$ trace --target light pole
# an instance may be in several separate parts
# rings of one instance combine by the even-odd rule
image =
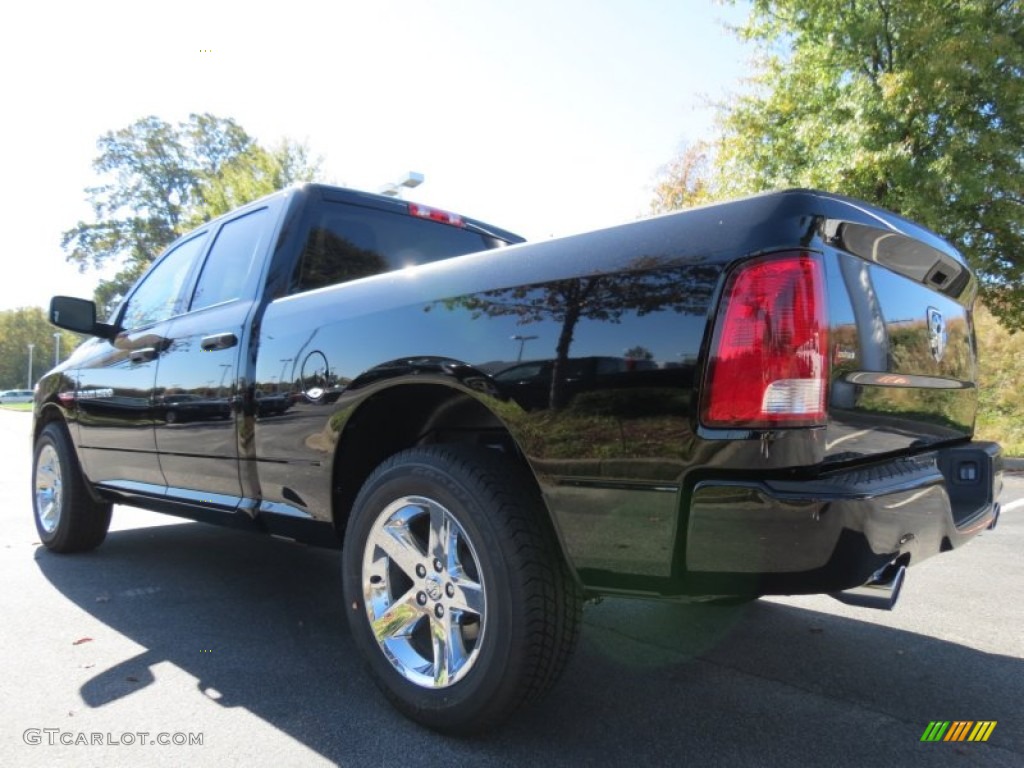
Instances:
[[[53,336],[55,340],[55,349],[54,366],[59,365],[60,359],[60,342],[61,334],[58,332],[54,332]]]
[[[512,335],[510,338],[515,341],[519,341],[520,344],[517,358],[517,362],[520,362],[522,358],[525,344],[527,341],[536,339],[539,337],[535,335]]]
[[[410,171],[400,181],[384,185],[380,190],[380,194],[391,197],[400,197],[403,188],[413,188],[422,184],[425,179],[424,175],[421,173]]]
[[[292,362],[293,358],[288,358],[286,359],[281,359],[282,365],[281,373],[279,377],[277,391],[280,392],[282,388],[284,381],[285,370],[288,363]],[[289,387],[290,390],[290,384]]]
[[[29,342],[28,347],[29,354],[28,373],[28,381],[27,388],[32,389],[33,387],[32,381],[33,357],[34,344]]]
[[[224,369],[222,373],[218,387],[218,396],[223,389],[226,376],[233,366],[229,363],[224,363],[219,365]]]

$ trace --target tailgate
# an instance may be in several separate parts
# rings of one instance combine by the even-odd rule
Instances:
[[[832,364],[825,460],[835,462],[928,447],[968,438],[973,432],[976,404],[976,352],[971,313],[977,283],[959,254],[945,243],[914,228],[913,235],[859,223],[833,222],[827,241],[834,247],[827,258]]]

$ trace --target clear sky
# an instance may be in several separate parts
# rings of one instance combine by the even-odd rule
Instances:
[[[739,90],[750,55],[721,24],[741,21],[746,3],[733,7],[708,0],[449,0],[271,3],[179,0],[161,3],[52,0],[46,3],[5,3],[0,13],[0,207],[6,268],[0,281],[0,308],[46,304],[53,293],[90,296],[98,277],[67,264],[60,246],[61,233],[91,215],[83,189],[99,181],[91,168],[98,136],[151,114],[175,123],[195,111],[233,118],[265,145],[286,136],[305,142],[324,159],[322,180],[373,191],[413,170],[425,174],[426,182],[406,197],[489,221],[535,240],[624,222],[646,212],[659,169],[687,142],[709,135],[713,118],[709,104]]]

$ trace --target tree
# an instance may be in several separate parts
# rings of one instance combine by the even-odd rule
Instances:
[[[0,389],[25,388],[29,381],[34,384],[41,374],[52,367],[54,362],[56,341],[54,337],[55,332],[60,334],[60,360],[66,359],[82,338],[78,335],[67,331],[59,331],[49,323],[46,312],[38,307],[8,310],[0,312]],[[34,344],[31,379],[29,373],[29,353],[28,346]]]
[[[680,154],[663,169],[654,190],[654,198],[651,204],[651,213],[663,213],[704,204],[712,201],[716,196],[714,184],[715,178],[712,163],[712,147],[706,142],[702,141],[687,146]]]
[[[985,302],[1009,329],[1024,329],[1024,283],[1020,279],[1024,265],[1024,14],[1020,0],[753,0],[749,21],[738,33],[756,45],[760,55],[752,90],[721,112],[721,132],[713,157],[716,198],[793,186],[809,186],[860,197],[925,224],[959,247],[980,277]]]
[[[216,173],[204,174],[202,182],[202,197],[188,223],[192,227],[197,226],[203,222],[297,181],[311,181],[319,169],[319,160],[311,159],[307,146],[284,140],[269,150],[254,144],[247,151],[232,158],[222,164]]]
[[[635,360],[649,361],[654,359],[654,354],[647,348],[641,345],[634,345],[634,346],[624,351],[624,356],[626,359]]]
[[[263,148],[234,121],[207,114],[194,114],[176,126],[153,116],[144,118],[123,129],[106,133],[98,141],[99,154],[93,165],[103,182],[85,190],[96,220],[80,223],[63,233],[62,244],[68,258],[83,270],[116,263],[121,269],[113,279],[102,281],[96,291],[97,304],[110,309],[163,249],[177,237],[202,222],[296,181],[311,180],[319,169],[319,160],[311,160],[306,146],[287,140],[272,149]]]

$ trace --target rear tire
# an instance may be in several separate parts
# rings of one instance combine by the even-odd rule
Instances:
[[[32,496],[35,525],[41,541],[50,550],[61,553],[88,551],[102,544],[108,530],[111,518],[111,505],[95,501],[89,492],[66,430],[62,424],[53,422],[45,426],[36,442],[34,451]]]
[[[343,554],[344,593],[352,635],[379,687],[394,706],[414,721],[438,731],[459,734],[478,732],[498,723],[524,703],[541,697],[559,677],[577,641],[581,607],[580,593],[566,565],[533,480],[520,466],[490,448],[456,445],[413,448],[389,458],[372,473],[358,495],[348,523]]]

